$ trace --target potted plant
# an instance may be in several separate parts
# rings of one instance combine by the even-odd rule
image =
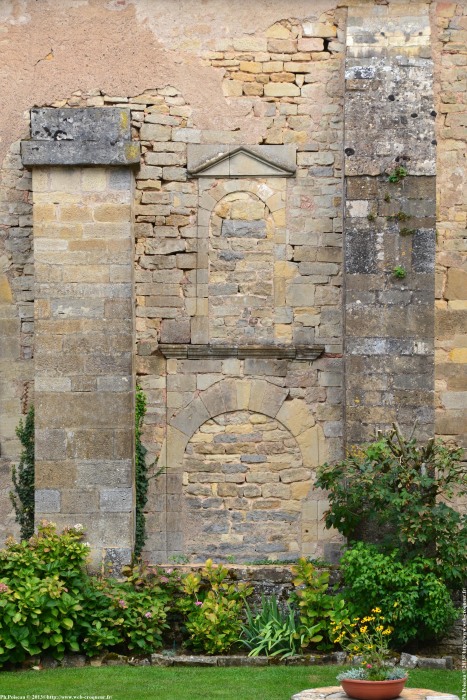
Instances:
[[[407,672],[403,669],[396,667],[390,661],[389,639],[393,629],[387,622],[386,618],[381,615],[381,608],[375,607],[368,616],[362,618],[356,617],[351,621],[345,620],[336,623],[333,628],[334,641],[342,646],[354,662],[359,661],[359,665],[341,673],[337,677],[347,695],[356,700],[390,700],[398,698],[407,680]]]

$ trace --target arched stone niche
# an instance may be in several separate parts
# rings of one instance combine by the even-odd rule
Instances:
[[[286,247],[285,214],[286,178],[275,177],[252,180],[245,178],[220,180],[207,178],[199,181],[198,244],[198,265],[196,285],[196,313],[192,320],[192,343],[244,342],[261,344],[287,340],[282,334],[283,327],[276,323],[286,302],[281,292],[284,286]]]
[[[336,535],[326,530],[319,520],[327,506],[326,495],[313,488],[316,467],[326,459],[325,442],[321,427],[315,423],[313,413],[302,399],[290,398],[289,390],[262,379],[227,379],[217,382],[199,394],[170,420],[159,463],[165,470],[170,492],[167,497],[166,523],[167,555],[182,554],[198,559],[208,556],[224,557],[231,554],[241,561],[267,557],[271,559],[323,554],[323,545]],[[240,437],[248,434],[248,439],[242,442]],[[208,445],[223,445],[219,450]],[[271,440],[264,436],[269,431]]]
[[[211,218],[209,234],[208,314],[209,322],[209,340],[214,343],[228,340],[243,343],[252,342],[256,337],[269,343],[274,341],[274,292],[273,285],[275,246],[275,227],[273,215],[262,199],[252,192],[241,190],[225,195],[215,206]]]

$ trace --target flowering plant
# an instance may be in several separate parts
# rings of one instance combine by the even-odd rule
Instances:
[[[360,668],[344,672],[336,676],[338,680],[357,677],[362,680],[372,680],[376,681],[393,680],[398,677],[403,678],[407,675],[404,669],[401,676],[399,670],[395,669],[388,659],[390,655],[389,642],[393,629],[388,623],[379,606],[372,609],[371,614],[362,618],[356,617],[350,623],[346,620],[336,623],[332,629],[335,643],[339,643],[343,649],[347,651],[352,660],[359,660]],[[358,676],[354,675],[358,669]]]

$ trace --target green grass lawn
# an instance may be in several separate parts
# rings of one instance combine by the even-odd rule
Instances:
[[[113,700],[208,700],[212,698],[220,700],[289,700],[292,694],[307,688],[338,685],[335,676],[341,669],[334,666],[295,667],[235,668],[170,668],[116,666],[110,667],[0,673],[0,694],[30,695],[53,694],[57,696],[74,694],[107,696]],[[461,671],[414,670],[406,687],[420,687],[459,695],[461,686]]]

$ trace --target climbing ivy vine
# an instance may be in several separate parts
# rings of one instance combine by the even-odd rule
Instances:
[[[146,463],[146,455],[147,451],[142,443],[141,438],[143,423],[147,408],[147,399],[141,387],[137,385],[136,389],[135,410],[135,488],[136,496],[135,519],[136,523],[134,555],[136,559],[140,556],[146,540],[146,530],[144,509],[147,502],[148,482],[148,467]]]
[[[15,490],[10,492],[10,496],[16,515],[16,521],[20,526],[21,538],[27,541],[34,533],[34,495],[35,467],[34,436],[34,407],[31,406],[23,423],[22,418],[16,430],[16,434],[20,441],[23,448],[18,466],[12,466],[12,479]]]

